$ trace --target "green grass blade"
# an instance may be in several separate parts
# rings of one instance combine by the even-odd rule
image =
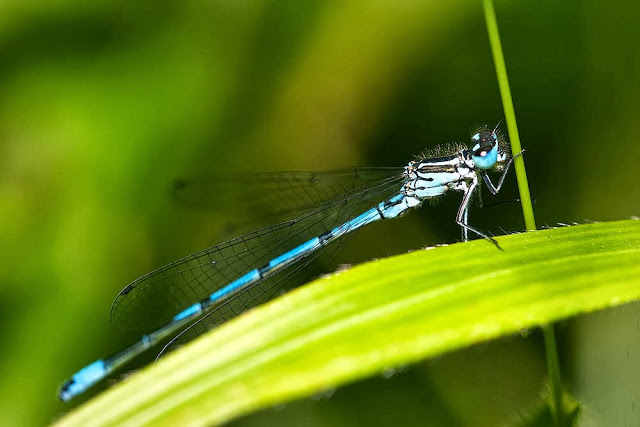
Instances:
[[[514,155],[522,151],[514,107],[497,22],[493,0],[483,0],[483,9],[498,82],[511,146],[511,150]],[[554,425],[558,427],[564,425],[562,404],[563,389],[554,329],[553,325],[542,325],[544,338],[546,357],[553,398],[550,403],[554,418]],[[536,225],[523,156],[515,158],[514,166],[517,179],[521,203],[526,230],[532,231],[536,229]]]
[[[498,237],[503,252],[483,240],[434,248],[372,262],[318,280],[241,316],[179,350],[104,393],[60,420],[59,425],[199,425],[224,422],[255,410],[306,396],[395,367],[576,315],[640,299],[640,221],[625,221],[583,225]]]
[[[494,6],[492,0],[484,0],[483,5],[486,25],[494,61],[495,68],[501,96],[512,152],[514,155],[522,151],[511,92],[498,29]],[[532,231],[536,229],[535,221],[523,156],[519,156],[514,162],[526,230]]]

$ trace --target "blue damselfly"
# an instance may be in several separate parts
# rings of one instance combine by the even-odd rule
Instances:
[[[468,223],[469,200],[483,180],[491,194],[498,194],[513,159],[496,129],[481,129],[471,137],[473,148],[455,144],[443,147],[437,157],[419,156],[402,168],[357,168],[340,172],[341,178],[351,178],[352,185],[332,186],[334,174],[318,173],[292,173],[281,175],[264,174],[264,181],[272,184],[274,195],[285,188],[297,191],[302,201],[297,207],[300,212],[294,219],[249,233],[180,259],[141,277],[124,288],[115,299],[111,311],[112,323],[124,329],[140,329],[153,331],[128,348],[111,357],[99,360],[81,369],[62,385],[59,395],[62,400],[67,401],[82,393],[133,358],[154,345],[169,339],[161,354],[173,345],[218,325],[242,312],[271,298],[318,254],[328,251],[346,236],[366,225],[380,220],[395,218],[428,200],[442,195],[451,190],[462,192],[462,201],[454,219],[462,228],[465,241],[469,231],[498,245],[494,239]],[[502,171],[497,183],[493,184],[488,174],[492,170]],[[324,188],[322,195],[314,199],[309,193],[311,188]]]

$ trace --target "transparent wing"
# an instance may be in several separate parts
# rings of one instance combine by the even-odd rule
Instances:
[[[266,225],[294,217],[299,214],[369,184],[377,182],[390,176],[402,173],[402,168],[374,168],[362,167],[326,172],[312,172],[222,173],[202,178],[178,179],[173,183],[172,192],[173,197],[182,204],[195,209],[217,211],[224,206],[224,215],[229,218],[233,225],[240,226],[251,223],[257,229],[256,223]]]
[[[315,236],[325,233],[400,190],[404,178],[398,173],[379,181],[371,182],[325,202],[321,205],[300,214],[295,219],[249,233],[175,261],[140,278],[123,289],[115,299],[111,309],[111,320],[114,325],[127,330],[136,329],[151,330],[165,324],[177,313],[213,293],[252,269],[261,267],[277,256]],[[245,309],[259,304],[282,290],[296,285],[299,281],[293,273],[314,258],[309,257],[269,276],[224,302],[207,316],[216,324],[238,314]],[[316,255],[332,255],[341,245],[329,245]]]
[[[313,271],[309,270],[309,265],[318,266],[330,261],[334,256],[352,240],[359,230],[357,230],[326,246],[321,248],[292,266],[283,271],[277,273],[230,299],[209,313],[205,315],[190,325],[167,343],[157,355],[157,359],[174,350],[203,333],[220,325],[247,310],[264,303],[273,298],[286,292],[307,281],[318,273],[317,269]]]

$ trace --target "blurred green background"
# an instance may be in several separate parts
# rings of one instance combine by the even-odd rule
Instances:
[[[56,388],[73,371],[132,342],[138,334],[118,332],[109,322],[109,305],[120,288],[151,269],[227,238],[224,210],[192,210],[170,199],[167,189],[176,177],[210,175],[216,171],[326,170],[356,165],[401,166],[422,150],[442,143],[468,140],[470,129],[479,124],[493,125],[504,117],[479,1],[384,1],[204,0],[137,2],[96,0],[92,2],[4,0],[0,6],[0,243],[0,425],[45,425],[73,407],[56,401]],[[638,2],[546,1],[497,2],[496,8],[532,192],[538,225],[627,218],[640,213],[640,144],[640,31]],[[281,424],[318,426],[387,425],[502,425],[533,408],[544,384],[545,368],[541,338],[535,330],[473,348],[304,400],[243,418],[233,424],[243,426]],[[569,390],[585,404],[583,425],[637,425],[640,390],[640,308],[633,305],[564,322],[557,327],[563,372]],[[460,200],[456,195],[388,224],[379,224],[361,232],[342,255],[346,263],[460,239],[453,217]],[[518,204],[513,203],[471,212],[471,223],[494,233],[524,229]],[[517,198],[513,173],[496,201]]]

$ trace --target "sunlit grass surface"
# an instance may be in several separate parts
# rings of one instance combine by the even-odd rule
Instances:
[[[484,240],[435,248],[365,264],[319,280],[246,314],[202,338],[80,408],[59,425],[110,424],[187,424],[201,425],[224,422],[251,411],[324,391],[357,379],[502,336],[518,333],[572,316],[622,304],[640,298],[640,221],[633,220],[561,228],[501,237],[502,252]]]

